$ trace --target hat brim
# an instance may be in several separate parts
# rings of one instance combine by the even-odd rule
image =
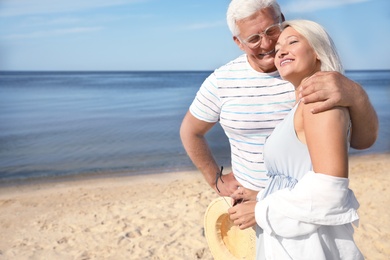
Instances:
[[[214,259],[219,260],[255,259],[256,251],[256,234],[254,228],[249,228],[242,230],[231,221],[229,217],[228,210],[231,206],[226,202],[232,199],[228,197],[224,198],[220,197],[211,202],[208,207],[205,214],[204,221],[205,234],[209,247]]]

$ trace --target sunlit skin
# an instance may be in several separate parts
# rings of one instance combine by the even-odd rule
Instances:
[[[306,39],[291,27],[288,27],[283,30],[275,47],[275,65],[283,79],[290,81],[295,87],[297,89],[303,79],[312,75],[321,69],[321,64],[315,52]]]
[[[239,39],[238,37],[232,37],[241,50],[247,54],[249,63],[253,68],[259,72],[267,73],[276,71],[276,68],[274,64],[274,50],[277,39],[278,38],[272,39],[263,36],[261,43],[258,47],[254,48],[250,48],[239,40],[241,39],[245,39],[251,35],[264,32],[263,31],[267,28],[272,25],[280,22],[280,18],[275,15],[272,8],[268,8],[260,10],[253,15],[245,19],[238,21],[237,25],[240,31]]]

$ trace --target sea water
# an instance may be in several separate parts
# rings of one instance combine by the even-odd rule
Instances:
[[[182,147],[179,135],[180,124],[200,85],[211,72],[207,71],[170,71],[164,72],[146,71],[144,72],[0,72],[0,182],[19,179],[25,180],[60,176],[125,173],[130,175],[195,169]],[[348,71],[347,76],[360,83],[366,90],[378,114],[380,121],[380,135],[375,145],[367,150],[361,151],[351,150],[352,154],[390,152],[390,71]],[[230,150],[227,139],[219,125],[206,135],[219,164],[229,166]]]

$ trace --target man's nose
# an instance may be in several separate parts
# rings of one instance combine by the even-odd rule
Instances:
[[[275,40],[271,39],[268,37],[263,37],[261,41],[261,44],[260,45],[262,49],[266,49],[267,50],[273,49],[275,48],[275,44],[276,44]]]

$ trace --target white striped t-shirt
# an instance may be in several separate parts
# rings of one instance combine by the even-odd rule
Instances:
[[[260,190],[264,188],[267,180],[266,172],[264,164],[263,149],[265,141],[278,123],[282,121],[295,103],[294,85],[281,79],[277,72],[269,73],[261,73],[254,70],[247,61],[247,57],[245,54],[215,70],[203,83],[190,107],[191,114],[200,120],[208,122],[220,122],[230,142],[232,170],[237,180],[245,187],[254,190]]]

